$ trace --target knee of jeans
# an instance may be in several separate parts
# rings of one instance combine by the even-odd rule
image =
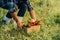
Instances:
[[[7,3],[7,5],[9,12],[13,12],[17,11],[18,8],[17,5],[12,2],[8,2],[10,3]]]

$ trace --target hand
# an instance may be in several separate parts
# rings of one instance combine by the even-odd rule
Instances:
[[[21,22],[17,22],[17,25],[19,29],[22,29],[23,24]]]

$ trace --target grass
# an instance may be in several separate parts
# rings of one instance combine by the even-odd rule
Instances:
[[[21,33],[18,29],[18,28],[13,25],[13,19],[9,25],[4,27],[1,23],[2,20],[5,15],[6,15],[7,11],[7,10],[0,8],[0,40],[60,40],[60,0],[38,0],[34,1],[36,0],[31,0],[31,3],[34,8],[34,11],[35,9],[37,19],[40,18],[42,18],[43,24],[42,22],[41,29],[39,32],[35,32],[30,34]],[[26,12],[26,13],[23,20],[24,23],[27,23],[28,19],[29,21],[30,16],[28,12]],[[27,19],[27,17],[28,17],[28,18]]]

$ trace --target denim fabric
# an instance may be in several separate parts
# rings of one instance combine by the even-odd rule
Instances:
[[[24,3],[23,2],[20,6],[18,14],[18,16],[23,17],[26,11],[27,7],[28,6]]]

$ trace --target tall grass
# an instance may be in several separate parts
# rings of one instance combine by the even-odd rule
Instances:
[[[7,11],[7,10],[0,8],[0,40],[60,40],[60,0],[31,0],[31,3],[34,8],[37,19],[40,18],[42,18],[43,23],[42,23],[40,32],[37,32],[29,34],[21,33],[18,29],[17,27],[13,26],[13,19],[12,21],[9,25],[4,27],[1,23],[2,20],[5,15],[6,15]],[[28,11],[27,11],[24,17],[23,22],[26,23],[28,22],[26,21],[28,21],[30,17]]]

